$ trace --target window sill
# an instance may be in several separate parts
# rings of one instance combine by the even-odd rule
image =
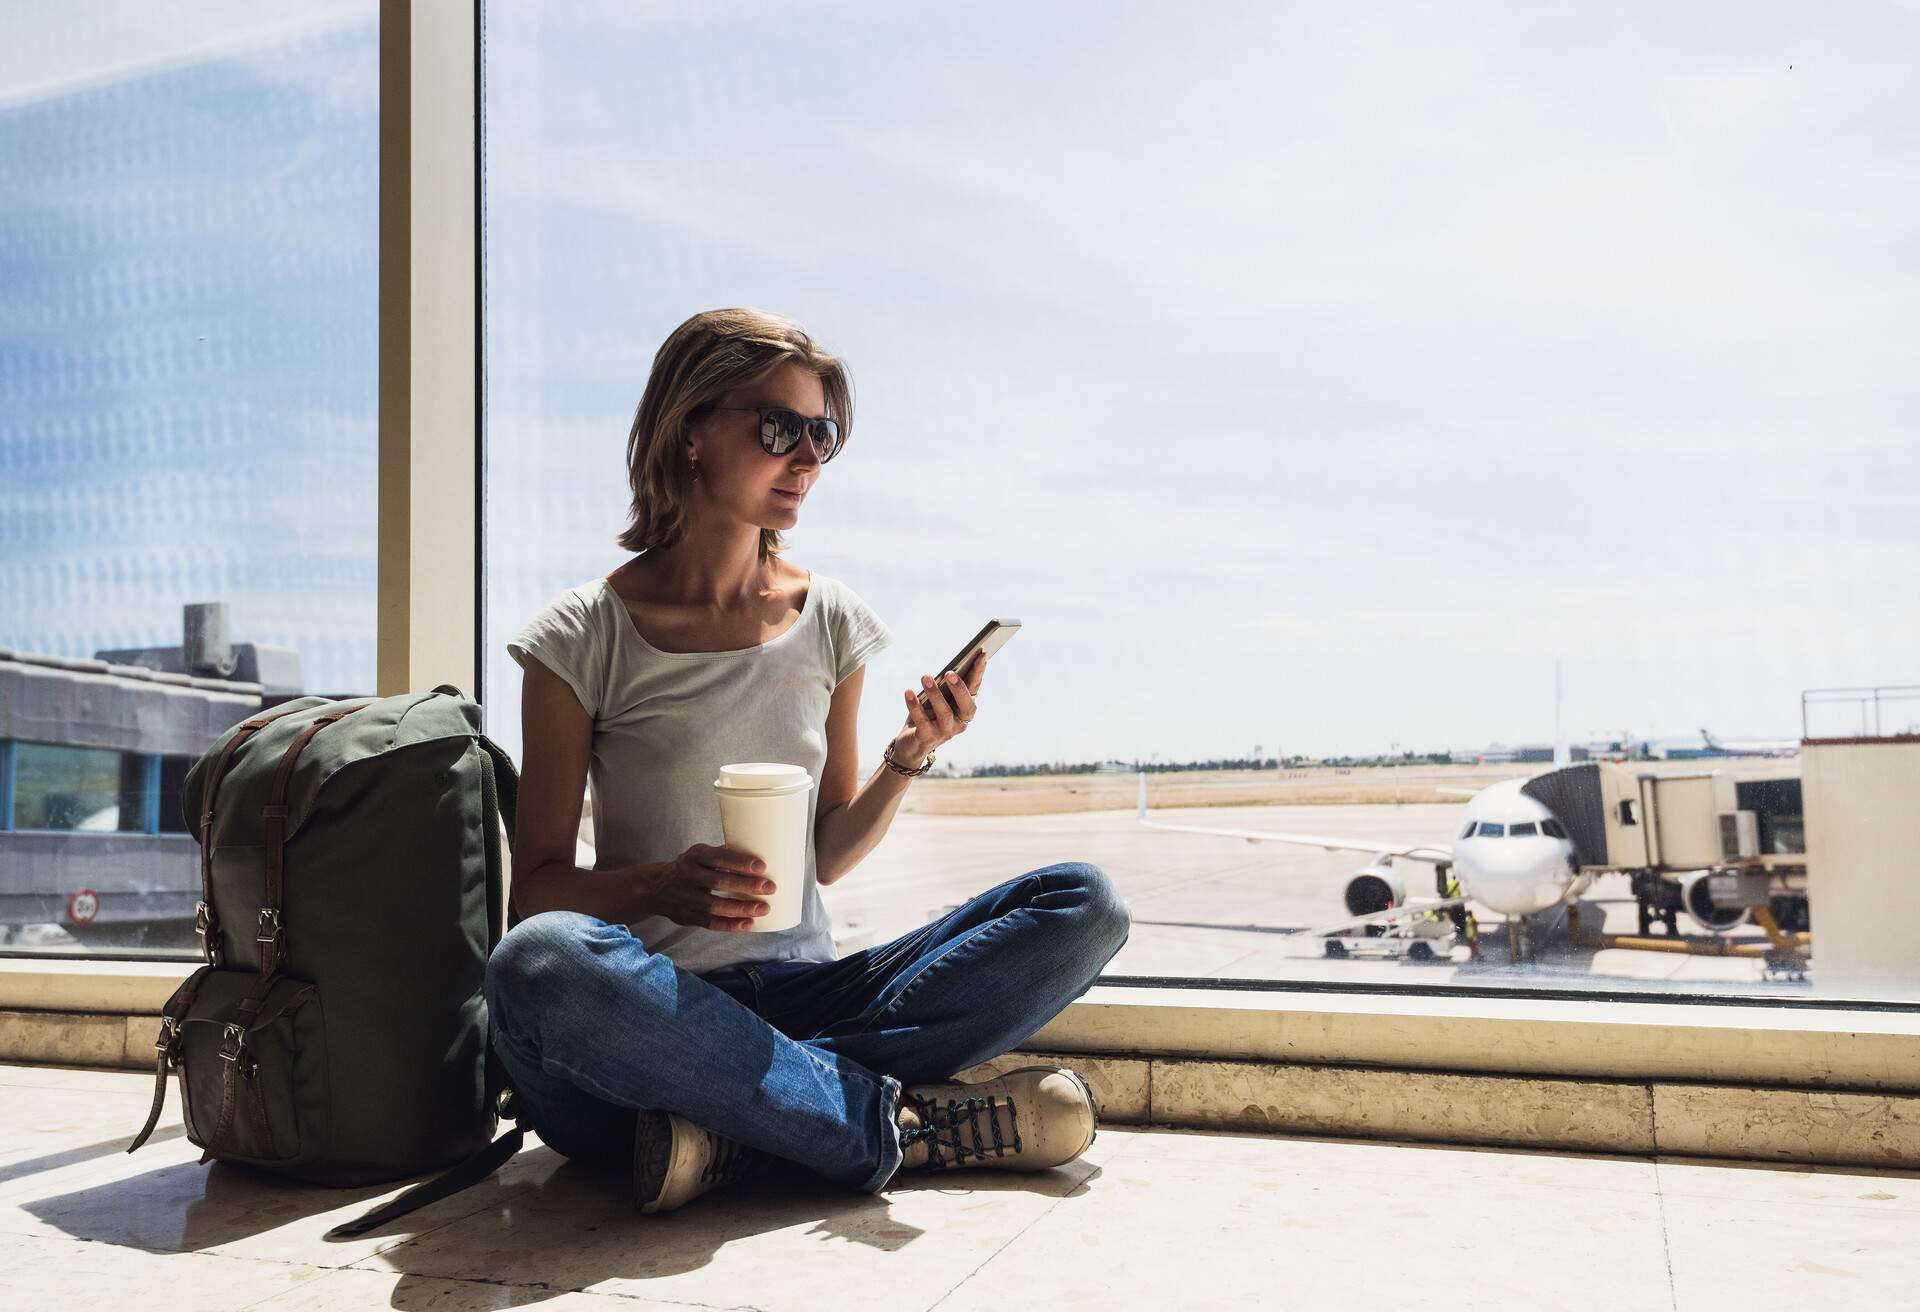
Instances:
[[[1476,997],[1096,985],[1014,1051],[957,1074],[968,1081],[1048,1059],[1071,1063],[1091,1084],[1107,1122],[1648,1155],[1665,1154],[1906,1168],[1920,1167],[1920,1013],[1904,1011]],[[44,961],[0,958],[0,1061],[151,1069],[159,1008],[191,967],[181,962]]]
[[[198,963],[185,961],[111,961],[17,956],[0,958],[0,1011],[45,1011],[157,1016],[168,997]]]
[[[1722,1081],[1757,1085],[1920,1092],[1920,1012],[1818,1008],[1481,997],[1095,986],[1029,1040],[1028,1046],[1064,1052],[1097,1052],[1593,1079]]]
[[[1592,1079],[1707,1080],[1759,1085],[1920,1093],[1920,1012],[1693,1004],[1491,998],[1096,985],[1032,1037],[1026,1047],[1065,1053],[1184,1057]],[[48,1012],[153,1017],[192,967],[184,962],[49,960],[0,957],[0,1012]]]
[[[1920,1169],[1920,1011],[1434,995],[1115,985],[1095,985],[1013,1052],[957,1073],[968,1081],[1048,1060],[1068,1062],[1088,1080],[1106,1123],[1451,1143],[1573,1153],[1697,1156]],[[152,1069],[159,1009],[191,967],[185,962],[0,959],[0,1061]]]

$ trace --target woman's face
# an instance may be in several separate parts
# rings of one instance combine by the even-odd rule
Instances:
[[[804,438],[783,456],[770,455],[761,445],[759,407],[785,406],[807,417],[823,417],[827,411],[821,379],[797,365],[786,362],[759,384],[725,393],[718,404],[732,408],[715,410],[695,431],[690,451],[699,464],[701,476],[693,488],[745,521],[766,528],[786,528],[797,522],[799,507],[819,474],[820,462],[811,441]],[[783,495],[779,489],[795,489],[799,496]]]

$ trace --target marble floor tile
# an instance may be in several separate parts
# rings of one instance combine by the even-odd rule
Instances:
[[[85,1174],[90,1164],[96,1169],[106,1169],[100,1165],[123,1159],[132,1135],[126,1134],[114,1139],[90,1140],[78,1135],[44,1141],[11,1153],[0,1153],[0,1209],[11,1200],[37,1197],[56,1187],[58,1180],[74,1180]],[[184,1127],[163,1125],[158,1126],[148,1142],[154,1145],[184,1137]]]
[[[0,1064],[0,1091],[15,1088],[49,1088],[85,1091],[151,1092],[153,1077],[151,1070],[140,1071],[112,1068]]]
[[[446,1279],[481,1269],[498,1281],[660,1300],[810,1311],[928,1307],[1017,1234],[1130,1149],[1129,1137],[1102,1133],[1090,1154],[1064,1167],[1036,1174],[983,1170],[911,1174],[880,1195],[861,1194],[799,1172],[715,1191],[674,1212],[646,1216],[633,1210],[629,1179],[562,1165],[534,1187],[459,1222],[359,1262],[359,1268]]]
[[[307,1185],[221,1163],[199,1165],[200,1151],[184,1137],[177,1114],[164,1119],[153,1140],[131,1156],[122,1150],[130,1135],[104,1156],[90,1156],[0,1184],[0,1233],[67,1237],[160,1252],[193,1252],[344,1267],[383,1248],[498,1203],[550,1173],[561,1159],[545,1147],[524,1150],[494,1177],[355,1240],[326,1241],[325,1232],[409,1188],[414,1181],[342,1189]]]
[[[539,1286],[515,1286],[484,1279],[449,1280],[384,1271],[344,1269],[324,1273],[324,1277],[250,1306],[247,1312],[365,1312],[369,1309],[403,1309],[407,1312],[493,1312],[500,1309],[528,1308],[542,1312],[715,1312],[727,1312],[729,1305],[713,1302],[689,1304],[584,1292],[555,1292]]]
[[[1146,1135],[1135,1151],[1141,1156],[1316,1171],[1322,1170],[1424,1178],[1483,1178],[1543,1186],[1624,1191],[1652,1195],[1658,1187],[1651,1159],[1599,1154],[1541,1153],[1528,1150],[1305,1136],[1263,1135],[1229,1131],[1162,1129]]]
[[[1920,1171],[1531,1152],[1332,1138],[1104,1125],[1087,1155],[1055,1172],[912,1172],[881,1195],[858,1195],[797,1170],[713,1193],[674,1213],[645,1217],[633,1209],[626,1179],[573,1166],[535,1139],[494,1178],[354,1242],[328,1242],[323,1232],[407,1188],[317,1189],[226,1166],[201,1167],[171,1105],[153,1142],[131,1157],[122,1150],[145,1115],[151,1076],[121,1072],[0,1066],[0,1297],[8,1308],[309,1312],[365,1307],[450,1312],[535,1306],[555,1309],[921,1309],[1303,1306],[1310,1301],[1400,1308],[1715,1309],[1732,1306],[1883,1310],[1920,1305]]]
[[[136,1306],[140,1312],[238,1312],[280,1295],[305,1289],[333,1272],[310,1265],[220,1258],[198,1254],[156,1253],[129,1247],[49,1236],[0,1235],[0,1257],[5,1305],[26,1312],[122,1312]]]
[[[1332,1306],[1408,1308],[1620,1309],[1666,1308],[1670,1299],[1657,1198],[1622,1192],[1576,1191],[1482,1177],[1409,1176],[1275,1168],[1141,1153],[1125,1155],[1009,1243],[938,1305],[942,1312],[1028,1307],[1178,1307],[1183,1309]]]
[[[1715,1312],[1730,1308],[1792,1308],[1836,1312],[1894,1312],[1920,1305],[1920,1225],[1909,1211],[1821,1204],[1791,1203],[1668,1194],[1662,1200],[1678,1312]]]
[[[150,1105],[150,1089],[74,1089],[17,1085],[0,1087],[0,1108],[4,1108],[6,1127],[0,1142],[0,1197],[5,1197],[7,1183],[39,1168],[38,1163],[81,1155],[104,1155],[123,1150],[144,1122]]]
[[[1663,1195],[1740,1199],[1756,1202],[1825,1205],[1909,1212],[1920,1211],[1920,1172],[1864,1167],[1825,1166],[1670,1157],[1655,1159],[1660,1191]]]

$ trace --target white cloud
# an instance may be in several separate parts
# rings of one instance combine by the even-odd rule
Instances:
[[[1569,661],[1568,720],[1664,734],[1706,720],[1729,734],[1791,731],[1800,686],[1905,678],[1920,637],[1896,596],[1916,570],[1914,246],[1920,170],[1902,138],[1915,110],[1906,30],[1882,17],[1705,11],[1248,5],[1166,25],[1154,11],[1102,10],[1100,22],[989,7],[969,16],[861,8],[857,21],[676,22],[639,38],[601,26],[517,53],[511,84],[544,91],[540,110],[504,129],[491,181],[503,208],[495,307],[529,311],[495,340],[511,344],[515,389],[501,404],[551,438],[545,459],[600,462],[557,483],[619,478],[618,447],[659,337],[685,314],[760,287],[749,303],[809,307],[862,386],[854,447],[824,475],[795,541],[877,604],[902,639],[872,679],[878,689],[944,655],[984,614],[1014,611],[1029,623],[997,682],[998,727],[967,747],[983,760],[1230,750],[1251,716],[1306,750],[1541,737],[1550,721],[1552,657]],[[591,391],[593,415],[563,441],[541,410]],[[809,81],[792,71],[840,47],[843,75]]]
[[[7,40],[0,44],[0,109],[204,62],[212,58],[245,54],[260,47],[378,20],[378,0],[308,0],[261,3],[256,0],[157,0],[151,3],[13,6],[7,18]],[[352,94],[367,90],[356,83]]]

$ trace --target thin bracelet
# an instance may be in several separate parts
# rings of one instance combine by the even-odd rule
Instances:
[[[909,778],[916,777],[926,772],[935,761],[935,753],[930,750],[925,761],[916,769],[910,769],[901,765],[894,760],[892,754],[892,744],[890,743],[883,754],[885,765],[896,773]]]

